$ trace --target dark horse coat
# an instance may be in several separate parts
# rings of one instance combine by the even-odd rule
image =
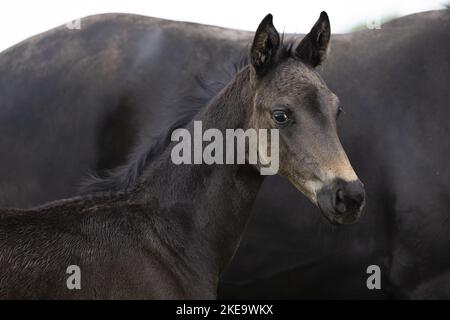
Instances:
[[[332,55],[321,71],[328,84],[340,97],[345,113],[340,120],[339,129],[350,159],[366,186],[367,202],[365,213],[358,224],[333,230],[317,221],[318,211],[281,178],[269,178],[264,184],[253,210],[253,218],[240,249],[221,287],[223,297],[450,297],[449,218],[450,194],[448,161],[450,154],[449,130],[450,96],[448,88],[450,73],[449,10],[411,15],[383,25],[382,29],[332,36],[331,46]],[[73,195],[89,169],[100,173],[123,163],[141,139],[166,130],[187,104],[178,103],[186,94],[205,95],[204,88],[192,79],[199,74],[209,83],[223,82],[223,68],[240,59],[250,40],[252,33],[130,15],[103,15],[82,19],[82,30],[71,30],[61,27],[29,39],[3,52],[0,58],[0,205],[5,206],[29,206]],[[372,264],[380,265],[382,273],[382,289],[370,291],[366,288],[366,267]]]

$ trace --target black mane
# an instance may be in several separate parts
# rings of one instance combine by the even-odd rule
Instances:
[[[219,73],[214,75],[214,80],[205,79],[202,75],[195,76],[195,81],[201,93],[197,96],[185,95],[175,104],[180,105],[176,109],[181,111],[166,131],[149,139],[153,140],[152,142],[147,139],[134,148],[125,164],[121,165],[114,169],[107,171],[102,177],[96,173],[91,174],[80,184],[80,193],[85,194],[98,192],[117,191],[126,191],[133,187],[146,166],[170,144],[171,140],[171,133],[178,128],[186,126],[202,108],[208,104],[210,100],[220,92],[242,68],[249,63],[248,53],[248,49],[242,52],[235,61],[225,65]],[[282,49],[277,59],[282,59],[291,56],[293,42],[289,41],[284,42],[284,34],[282,37]]]
[[[219,93],[241,68],[248,64],[248,60],[247,55],[243,55],[237,61],[225,66],[219,74],[215,76],[213,81],[206,79],[201,75],[195,76],[195,81],[202,94],[195,96],[187,95],[179,99],[176,109],[181,111],[166,131],[161,134],[150,138],[153,141],[146,140],[141,143],[131,152],[126,163],[118,167],[107,172],[104,176],[100,176],[96,173],[90,174],[88,178],[81,183],[80,190],[81,194],[110,191],[124,191],[134,186],[138,178],[146,166],[150,162],[167,147],[171,140],[171,134],[175,129],[185,127],[201,109],[215,96]]]

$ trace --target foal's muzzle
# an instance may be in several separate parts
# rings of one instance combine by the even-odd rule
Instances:
[[[349,182],[340,179],[336,179],[327,185],[321,188],[317,194],[317,201],[319,206],[323,213],[330,222],[336,224],[349,224],[355,222],[360,216],[365,203],[365,193],[364,186],[361,181],[357,180]]]

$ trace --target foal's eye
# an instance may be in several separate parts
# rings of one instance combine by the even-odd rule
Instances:
[[[289,117],[286,111],[282,110],[274,110],[272,113],[272,117],[274,120],[278,125],[282,125],[286,124],[289,120]]]

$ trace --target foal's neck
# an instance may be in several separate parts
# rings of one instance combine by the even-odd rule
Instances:
[[[216,277],[221,273],[231,260],[238,246],[249,216],[251,208],[263,179],[257,170],[248,164],[219,165],[193,164],[187,164],[175,165],[171,160],[172,143],[157,162],[147,169],[143,176],[140,194],[143,199],[157,199],[160,208],[169,211],[182,207],[187,209],[185,214],[181,213],[171,222],[190,227],[180,228],[184,233],[188,233],[189,243],[185,243],[186,253],[195,258],[192,263],[201,270],[211,271]],[[248,66],[237,74],[234,80],[217,95],[196,120],[202,120],[203,130],[214,128],[218,129],[225,133],[225,129],[247,129],[253,110],[250,80],[251,74]],[[193,137],[193,127],[192,122],[187,128]]]

